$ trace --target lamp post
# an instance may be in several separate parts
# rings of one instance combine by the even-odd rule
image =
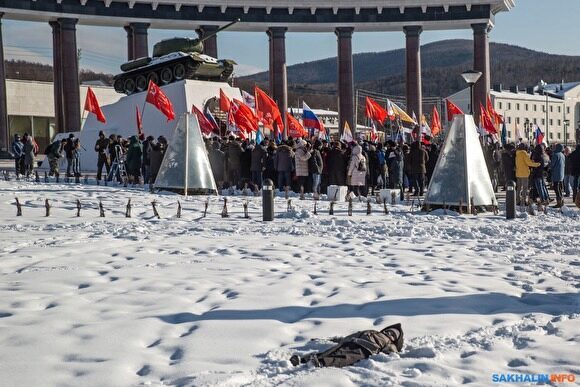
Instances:
[[[483,73],[472,70],[468,70],[464,72],[461,75],[470,88],[470,115],[472,115],[473,117],[474,111],[473,103],[474,99],[473,88],[475,83],[478,81],[482,74]]]
[[[566,119],[563,120],[564,128],[564,144],[566,147],[567,143],[567,130],[570,123],[570,120]]]

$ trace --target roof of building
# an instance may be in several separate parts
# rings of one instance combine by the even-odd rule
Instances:
[[[565,82],[554,84],[547,84],[543,85],[543,90],[545,90],[549,95],[554,96],[561,99],[565,98],[565,94],[569,92],[576,87],[580,86],[580,81],[576,82],[571,82],[563,83]],[[540,86],[536,86],[533,91],[540,91]]]

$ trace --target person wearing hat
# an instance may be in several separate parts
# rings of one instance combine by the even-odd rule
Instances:
[[[110,167],[109,160],[106,153],[108,148],[110,144],[110,140],[105,135],[103,131],[99,131],[99,136],[96,142],[95,146],[95,150],[98,154],[97,169],[97,180],[100,181],[102,176],[102,170],[104,165],[106,167],[107,175],[108,176],[110,171]]]
[[[64,147],[64,150],[67,161],[67,169],[66,176],[68,177],[72,177],[71,171],[73,167],[74,150],[74,143],[75,137],[73,133],[70,133]]]
[[[24,145],[21,140],[20,134],[15,134],[14,139],[12,145],[12,152],[15,162],[16,178],[18,179],[21,172],[23,168],[24,156],[23,149]]]

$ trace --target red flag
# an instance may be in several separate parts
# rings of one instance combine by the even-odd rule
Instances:
[[[146,98],[146,102],[147,102],[153,105],[165,115],[169,121],[173,120],[175,117],[173,106],[170,100],[154,82],[150,80],[149,84]]]
[[[490,95],[488,93],[486,104],[487,110],[492,120],[495,125],[499,125],[502,121],[502,116],[495,110],[491,101]]]
[[[209,120],[207,118],[194,104],[192,107],[192,111],[196,116],[198,120],[202,133],[206,135],[210,135],[213,131],[218,129],[216,125]]]
[[[97,99],[94,93],[90,87],[89,87],[87,91],[84,109],[85,110],[96,115],[96,117],[99,122],[106,123],[106,119],[100,107]]]
[[[255,90],[256,112],[258,117],[263,123],[267,127],[271,129],[273,128],[273,123],[276,122],[277,123],[278,131],[282,131],[284,127],[282,118],[281,113],[276,103],[262,90],[256,86]]]
[[[486,109],[485,109],[481,103],[480,104],[480,117],[483,128],[485,129],[488,134],[495,134],[498,132],[493,124],[490,116]]]
[[[137,132],[140,136],[142,133],[143,128],[142,125],[142,118],[138,108],[136,105],[136,118],[137,128]]]
[[[226,95],[220,87],[220,91],[219,106],[220,110],[224,112],[229,112],[231,108],[231,102],[229,98]]]
[[[258,130],[258,119],[254,113],[251,108],[250,108],[242,102],[238,100],[234,99],[231,104],[230,114],[239,130],[246,133],[255,132]]]
[[[376,121],[382,124],[388,115],[387,110],[383,108],[380,104],[368,97],[366,97],[366,107],[365,112],[367,117]]]
[[[433,110],[431,118],[431,134],[433,137],[437,135],[441,132],[441,122],[439,114],[437,109],[436,106],[433,106]]]
[[[306,135],[307,135],[307,132],[299,121],[293,116],[289,113],[287,111],[286,115],[288,126],[288,134],[287,132],[288,137],[297,138],[301,138]]]
[[[448,122],[453,120],[453,116],[457,114],[464,114],[462,110],[456,105],[448,99],[446,100],[447,112],[447,118]]]

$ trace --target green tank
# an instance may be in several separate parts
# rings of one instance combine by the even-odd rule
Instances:
[[[202,38],[193,39],[185,38],[174,38],[161,41],[154,45],[153,56],[140,58],[124,63],[120,66],[122,73],[114,76],[114,87],[117,92],[129,95],[147,90],[150,80],[159,85],[165,85],[185,79],[192,79],[221,82],[228,81],[233,72],[236,62],[232,60],[219,60],[210,56],[203,54],[204,48],[203,42],[240,21],[239,19],[224,26]]]

